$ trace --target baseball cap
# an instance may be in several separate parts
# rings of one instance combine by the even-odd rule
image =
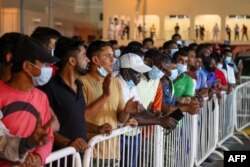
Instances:
[[[145,58],[144,56],[145,60],[147,58],[149,58],[153,60],[160,60],[165,58],[166,56],[158,50],[156,49],[149,49],[145,54]]]
[[[149,66],[145,65],[141,57],[133,53],[127,53],[120,57],[120,67],[123,68],[130,68],[138,72],[143,73],[150,71],[152,69]]]
[[[31,61],[38,60],[44,63],[48,63],[52,64],[57,62],[59,59],[55,57],[52,56],[47,48],[40,42],[26,35],[22,37],[18,39],[18,40],[15,47],[13,48],[12,57],[12,63],[21,65],[24,61],[29,60]]]

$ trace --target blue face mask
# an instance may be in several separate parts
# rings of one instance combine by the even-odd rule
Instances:
[[[131,90],[133,88],[136,86],[132,80],[128,80],[130,81],[127,81],[127,84]]]
[[[224,61],[224,62],[228,64],[229,63],[232,61],[232,57],[226,57]]]
[[[181,74],[187,71],[187,66],[182,64],[177,63],[176,66],[177,69],[179,74]]]
[[[148,72],[148,74],[149,78],[154,80],[159,79],[161,79],[164,75],[164,73],[159,69],[155,66],[153,66],[151,70],[151,71]]]
[[[178,74],[178,70],[176,69],[172,70],[171,69],[171,74],[168,78],[172,81],[173,81],[177,78]]]
[[[171,49],[170,52],[170,57],[173,58],[174,53],[178,51],[180,49]]]
[[[115,57],[118,58],[119,58],[121,54],[121,50],[119,49],[115,49],[114,54]]]
[[[97,68],[98,73],[103,77],[105,77],[109,74],[108,73],[103,67],[98,67],[100,68]]]

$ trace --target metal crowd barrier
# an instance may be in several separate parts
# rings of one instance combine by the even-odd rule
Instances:
[[[60,167],[64,166],[65,167],[82,167],[81,159],[79,153],[72,147],[69,147],[62,149],[51,153],[47,158],[45,163],[46,165],[46,167],[50,167],[55,166]]]
[[[196,134],[196,138],[194,138],[194,144],[197,148],[196,147],[195,165],[198,166],[202,164],[209,156],[210,154],[215,153],[220,157],[223,158],[223,155],[219,152],[215,150],[217,145],[218,139],[218,132],[219,118],[218,120],[219,109],[218,100],[216,96],[214,96],[211,100],[205,99],[204,100],[203,107],[196,117],[197,117],[197,126],[194,127],[193,133]]]
[[[164,129],[159,126],[155,126],[141,127],[136,128],[126,127],[114,130],[112,134],[108,136],[104,135],[100,135],[96,136],[89,141],[89,148],[85,152],[83,161],[84,167],[93,167],[106,166],[110,167],[114,166],[127,167],[150,167],[154,166],[161,167],[165,166],[174,167],[189,167],[194,165],[194,161],[195,151],[192,146],[196,143],[193,143],[194,134],[192,131],[195,125],[194,121],[194,117],[187,114],[186,113],[184,118],[177,128],[168,135],[166,137]],[[111,154],[115,152],[114,149],[118,149],[117,150],[116,154]]]
[[[240,80],[240,84],[242,84],[248,81],[250,81],[250,76],[241,76]]]
[[[186,114],[182,121],[178,124],[177,128],[168,135],[164,135],[165,131],[159,126],[137,127],[138,128],[125,127],[114,130],[111,135],[98,135],[92,138],[89,142],[89,147],[85,152],[82,163],[84,167],[150,167],[154,166],[159,167],[192,167],[201,165],[210,154],[215,153],[222,158],[224,157],[220,152],[216,151],[216,147],[220,147],[225,150],[229,150],[221,144],[230,138],[233,138],[242,143],[234,134],[234,128],[249,138],[247,135],[242,132],[243,129],[250,125],[250,80],[236,87],[236,88],[231,94],[222,93],[222,96],[219,100],[215,95],[211,100],[205,99],[203,107],[197,115],[191,116]],[[71,151],[60,151],[52,153],[46,162],[46,164],[68,156],[69,155],[74,155],[73,166],[81,166],[80,158],[73,148],[66,148]]]
[[[237,137],[234,134],[235,119],[236,117],[234,101],[235,97],[235,91],[232,92],[228,94],[226,92],[222,92],[222,96],[219,102],[219,129],[218,138],[219,136],[217,147],[222,149],[226,151],[229,151],[229,149],[222,145],[224,142],[230,138],[232,138],[236,140],[238,142],[243,145],[243,142]]]
[[[240,132],[241,133],[246,137],[249,139],[250,139],[248,135],[243,132],[242,130],[250,125],[250,81],[248,81],[236,87],[235,91],[234,92],[234,104],[235,108],[234,109],[236,112],[237,116],[235,125],[236,127],[236,131]]]

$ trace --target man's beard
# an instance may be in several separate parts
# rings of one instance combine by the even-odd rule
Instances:
[[[85,68],[80,67],[80,66],[78,63],[76,67],[76,72],[80,75],[86,75],[88,71],[88,66]]]

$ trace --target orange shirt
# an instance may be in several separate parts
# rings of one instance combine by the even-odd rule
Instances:
[[[152,104],[152,109],[159,111],[161,111],[162,103],[163,94],[163,90],[161,82],[159,82],[159,83],[156,94],[154,100]]]

